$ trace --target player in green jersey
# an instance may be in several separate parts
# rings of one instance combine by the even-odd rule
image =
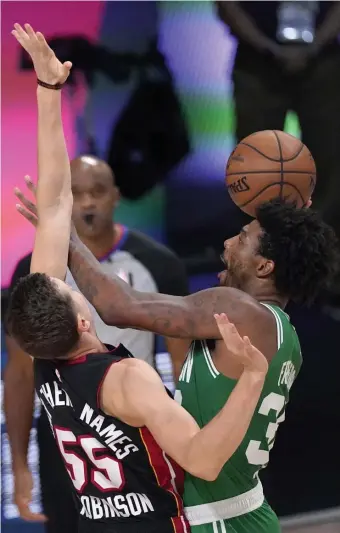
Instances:
[[[299,371],[301,360],[299,343],[295,332],[283,310],[290,299],[304,303],[312,302],[325,288],[333,278],[338,266],[338,244],[333,230],[322,221],[317,213],[309,209],[298,209],[279,200],[273,200],[257,208],[257,218],[242,229],[239,235],[225,242],[223,257],[225,269],[220,275],[221,287],[204,290],[186,297],[177,297],[155,293],[140,293],[117,277],[108,277],[102,271],[99,263],[74,234],[70,244],[69,266],[77,285],[105,322],[110,325],[143,329],[167,336],[184,339],[188,349],[193,339],[182,373],[177,394],[182,403],[192,414],[200,426],[206,424],[219,410],[230,394],[242,370],[230,355],[213,315],[225,313],[236,326],[241,336],[248,336],[253,344],[264,354],[270,365],[261,399],[245,439],[239,448],[212,482],[205,482],[186,475],[184,499],[192,529],[196,533],[278,533],[279,527],[278,520],[264,499],[262,488],[257,475],[260,468],[267,464],[278,424],[283,420],[290,387]],[[216,340],[213,350],[209,345],[209,340]]]
[[[187,516],[194,532],[199,533],[220,533],[224,532],[251,533],[264,532],[275,533],[280,531],[279,523],[276,515],[266,502],[258,476],[259,470],[268,464],[270,450],[273,446],[278,425],[285,419],[285,407],[288,401],[290,389],[300,369],[302,360],[298,337],[287,316],[278,305],[262,303],[275,317],[276,324],[277,352],[270,365],[258,406],[243,442],[226,464],[215,481],[209,483],[187,473],[185,483],[184,502]],[[176,398],[195,419],[202,428],[222,407],[234,388],[239,369],[232,368],[231,359],[225,360],[225,356],[210,350],[208,341],[194,341],[191,346],[180,376],[176,392]]]

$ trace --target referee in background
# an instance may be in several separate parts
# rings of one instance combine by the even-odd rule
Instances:
[[[158,292],[183,296],[188,292],[186,275],[183,265],[173,252],[141,233],[114,222],[114,212],[119,200],[119,194],[111,168],[103,161],[91,156],[83,156],[72,161],[73,218],[78,234],[84,243],[101,263],[105,274],[115,273],[139,291]],[[46,533],[75,533],[78,528],[77,502],[73,498],[69,478],[63,466],[45,414],[42,409],[37,424],[37,433],[39,452],[40,478],[43,515],[32,513],[29,508],[33,483],[27,460],[29,436],[32,424],[34,396],[33,369],[31,358],[19,348],[11,338],[6,336],[8,361],[4,374],[4,401],[7,430],[11,447],[12,463],[15,485],[15,502],[23,519],[33,521],[45,521]],[[124,344],[135,357],[143,359],[155,367],[155,337],[152,333],[106,326],[92,307],[97,333],[101,341],[113,345]],[[19,261],[11,281],[10,291],[18,280],[30,272],[31,253]],[[174,372],[178,373],[178,363],[183,355],[176,356],[176,342],[165,338],[173,362]],[[68,271],[66,281],[76,289],[76,284]]]

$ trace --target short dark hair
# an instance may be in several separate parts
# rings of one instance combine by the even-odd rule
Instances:
[[[77,318],[71,296],[67,294],[63,294],[47,275],[40,273],[33,273],[20,279],[11,292],[6,317],[6,330],[18,343],[22,349],[37,358],[56,359],[63,357],[76,346],[79,339],[79,333],[77,327]]]
[[[339,267],[339,243],[333,229],[323,221],[318,213],[312,209],[302,208],[296,208],[293,204],[285,203],[278,198],[265,203],[256,210],[256,217],[263,231],[260,241],[259,252],[262,256],[273,261],[275,265],[274,274],[275,285],[279,293],[299,303],[311,304],[318,297],[331,287]]]

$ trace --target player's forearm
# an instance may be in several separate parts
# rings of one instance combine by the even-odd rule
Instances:
[[[254,373],[245,371],[242,375],[225,405],[219,413],[200,431],[193,437],[187,451],[186,469],[198,477],[209,480],[216,479],[224,465],[234,453],[241,443],[248,429],[261,393],[264,384],[265,374],[259,373]]]
[[[104,322],[113,325],[120,325],[133,298],[134,290],[130,285],[114,274],[109,276],[105,275],[99,262],[79,238],[74,228],[71,234],[68,262],[68,266],[79,289],[87,299],[95,308],[97,312]]]
[[[69,245],[73,199],[71,189],[71,177],[70,168],[62,124],[61,107],[61,95],[59,91],[38,87],[37,91],[38,109],[38,172],[37,201],[38,221],[31,263],[30,272],[41,272],[60,279],[65,278]]]
[[[27,453],[30,431],[32,424],[34,393],[33,364],[27,354],[27,364],[23,365],[16,364],[15,359],[15,354],[10,352],[8,362],[4,372],[4,409],[6,421],[6,426],[10,442],[12,458],[12,462],[14,470],[27,466]],[[6,344],[9,346],[12,341],[7,339]]]
[[[221,1],[216,2],[219,16],[224,23],[229,26],[236,35],[238,37],[249,44],[254,48],[260,51],[265,51],[273,49],[275,47],[275,43],[264,34],[257,26],[251,17],[244,11],[240,2],[230,1]]]
[[[239,324],[241,315],[246,308],[251,321],[258,312],[254,305],[252,298],[237,289],[227,288],[217,288],[209,289],[184,297],[174,296],[156,293],[146,293],[135,290],[128,284],[115,275],[108,276],[104,274],[98,261],[74,233],[71,238],[69,256],[69,267],[77,285],[86,298],[95,308],[102,319],[106,324],[126,328],[134,328],[148,331],[168,337],[172,337],[184,339],[205,339],[210,338],[217,339],[221,338],[213,314],[225,312],[234,323]]]
[[[60,207],[61,202],[72,202],[71,181],[71,177],[70,166],[63,129],[61,109],[61,90],[54,90],[38,87],[37,92],[38,114],[38,172],[37,207],[41,222],[45,213]]]
[[[106,324],[125,328],[132,327],[153,332],[160,335],[184,338],[206,338],[207,329],[202,327],[205,323],[204,318],[210,324],[217,339],[219,336],[213,316],[214,310],[207,317],[211,307],[207,306],[207,310],[202,314],[203,306],[182,312],[181,305],[184,298],[154,293],[143,293],[135,290],[128,284],[115,275],[108,276],[104,274],[98,261],[74,233],[71,237],[69,256],[69,267],[79,289],[94,307],[101,318]],[[196,325],[200,325],[203,331],[197,331]]]

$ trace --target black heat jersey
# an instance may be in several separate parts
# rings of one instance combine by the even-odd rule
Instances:
[[[69,361],[58,362],[35,360],[35,384],[37,393],[46,412],[56,441],[80,504],[80,532],[121,533],[186,533],[191,530],[184,516],[181,495],[183,491],[184,474],[181,468],[162,451],[146,427],[135,428],[104,414],[99,405],[99,392],[105,376],[112,364],[118,364],[121,359],[132,356],[121,344],[118,348],[107,347],[111,351],[100,354],[91,354]]]

